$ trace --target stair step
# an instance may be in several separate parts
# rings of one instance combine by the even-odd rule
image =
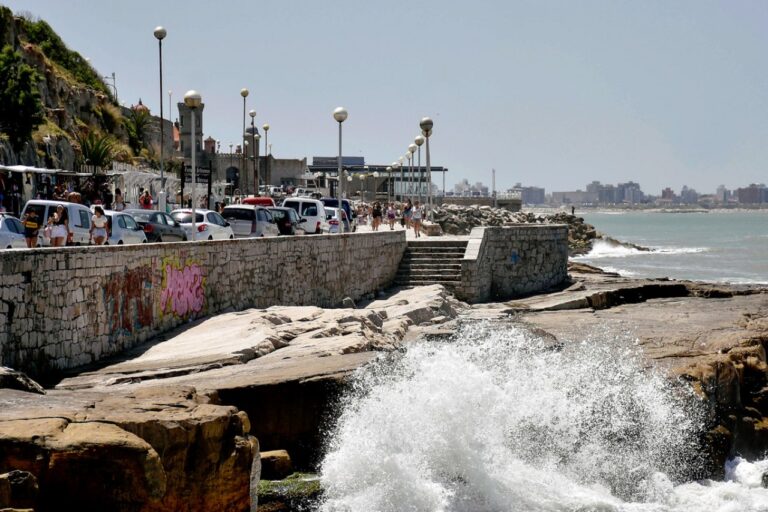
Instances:
[[[404,276],[397,276],[397,280],[413,282],[434,281],[432,280],[441,281],[460,281],[460,275],[452,275],[430,274],[426,274],[422,275],[410,275],[406,277]]]
[[[458,272],[462,271],[461,270],[461,263],[436,263],[431,261],[429,262],[416,262],[402,263],[399,268],[400,270],[409,269],[427,269],[450,270]]]

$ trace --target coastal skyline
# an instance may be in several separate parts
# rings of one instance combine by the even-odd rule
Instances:
[[[344,155],[365,157],[369,163],[387,163],[402,156],[418,131],[418,119],[427,115],[436,120],[432,146],[433,164],[448,166],[447,189],[463,179],[488,183],[495,167],[497,189],[504,190],[519,182],[552,190],[573,190],[594,179],[605,182],[638,181],[645,190],[680,189],[684,184],[708,191],[722,184],[730,189],[766,181],[768,108],[764,93],[768,80],[763,51],[768,39],[762,28],[768,20],[768,4],[756,2],[607,4],[594,2],[537,4],[489,2],[471,12],[459,4],[393,2],[384,10],[347,1],[290,4],[231,2],[225,13],[194,0],[181,9],[174,3],[68,1],[2,2],[17,13],[26,11],[47,21],[71,48],[88,58],[101,75],[116,73],[119,99],[130,105],[141,100],[159,115],[157,45],[151,31],[159,24],[169,30],[164,45],[164,117],[178,117],[175,105],[169,114],[167,90],[172,90],[174,106],[188,89],[198,89],[206,104],[204,133],[220,140],[223,149],[238,142],[242,125],[242,86],[251,89],[247,109],[257,109],[257,124],[269,123],[274,156],[281,158],[328,156],[337,151],[336,127],[330,113],[341,104],[351,113],[344,127]]]

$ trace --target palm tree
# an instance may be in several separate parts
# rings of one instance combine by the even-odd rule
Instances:
[[[110,165],[113,159],[115,150],[115,141],[110,135],[98,134],[94,131],[89,131],[76,136],[81,149],[81,163],[87,162],[91,165],[104,168]]]

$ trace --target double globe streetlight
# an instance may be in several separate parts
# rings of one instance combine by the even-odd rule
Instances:
[[[339,142],[338,167],[338,204],[340,221],[342,216],[343,206],[343,196],[342,192],[343,186],[342,163],[342,123],[348,118],[348,111],[343,107],[337,107],[333,113],[333,118],[337,121],[339,129],[339,134],[338,138]],[[343,233],[343,223],[340,222],[340,226],[339,233]]]
[[[429,146],[429,139],[432,133],[433,125],[432,119],[428,117],[424,117],[420,122],[420,126],[422,130],[422,134],[426,139],[426,161],[427,185],[428,187],[427,194],[429,218],[432,220],[432,208],[431,173],[430,155]]]
[[[251,118],[251,128],[250,132],[251,140],[251,147],[253,154],[253,172],[255,187],[255,196],[260,196],[260,178],[258,157],[259,151],[259,143],[260,137],[255,127],[255,118],[257,114],[255,110],[250,110],[249,115]],[[246,131],[243,136],[247,137],[249,135]]]
[[[190,148],[191,159],[192,187],[191,199],[192,203],[192,241],[196,241],[196,235],[197,231],[196,224],[196,203],[197,199],[196,190],[196,122],[195,113],[202,103],[201,95],[193,90],[189,90],[184,97],[184,103],[190,109],[191,117],[191,125]]]

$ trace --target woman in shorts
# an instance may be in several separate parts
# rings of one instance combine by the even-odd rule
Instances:
[[[69,233],[68,224],[68,217],[67,210],[61,203],[57,207],[55,212],[48,222],[51,227],[51,245],[55,247],[65,246],[66,241]]]
[[[22,221],[26,243],[28,248],[36,248],[38,241],[38,236],[41,225],[41,223],[34,208],[29,208]]]
[[[412,223],[416,237],[420,237],[420,232],[421,224],[423,216],[423,212],[418,200],[416,201],[412,210],[411,219],[412,219]]]
[[[91,220],[90,237],[96,245],[103,245],[106,240],[108,235],[107,230],[108,220],[101,206],[94,206],[94,214]]]
[[[372,231],[378,231],[378,228],[381,222],[382,214],[382,210],[380,202],[375,202],[372,209]]]

